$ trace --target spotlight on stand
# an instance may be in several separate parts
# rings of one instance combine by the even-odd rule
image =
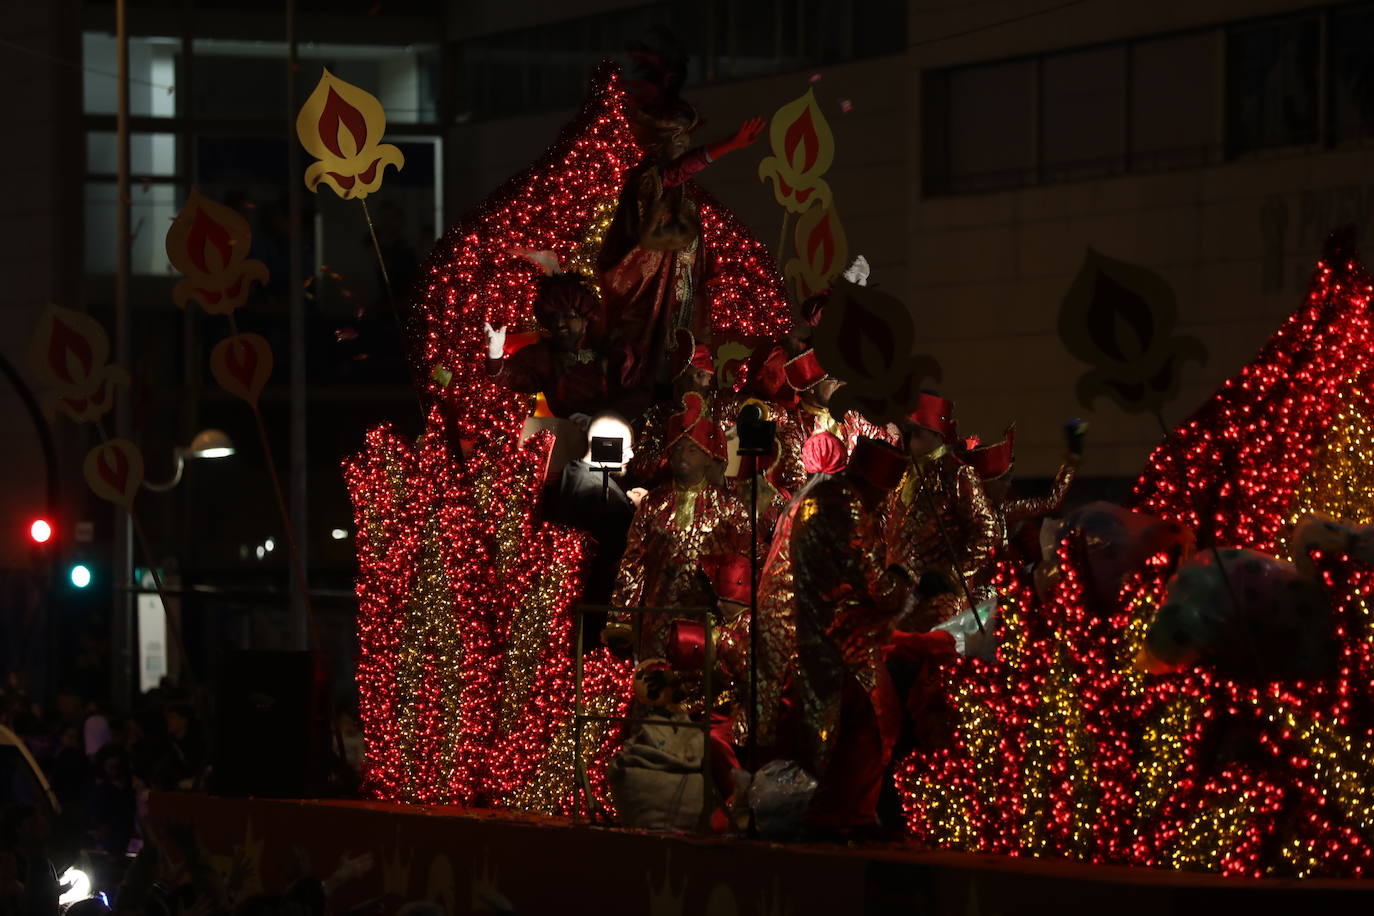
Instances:
[[[143,486],[155,492],[167,492],[176,487],[182,478],[186,458],[199,458],[210,459],[227,457],[235,454],[235,448],[229,436],[221,430],[212,428],[203,430],[197,434],[187,446],[174,448],[175,471],[172,478],[165,483],[155,484],[145,480]]]
[[[590,446],[587,460],[593,471],[600,473],[603,479],[603,504],[609,501],[609,477],[623,469],[633,454],[627,445],[630,440],[631,431],[627,424],[615,417],[599,417],[590,424],[588,431]]]
[[[758,581],[759,575],[757,542],[758,484],[758,466],[750,477],[750,608],[749,637],[750,641],[749,666],[750,703],[747,710],[748,724],[748,769],[756,771],[758,767],[757,729],[758,711],[758,676],[756,647],[758,643]],[[772,453],[776,434],[776,423],[765,418],[764,409],[760,403],[752,402],[744,405],[737,418],[738,453],[742,456],[766,457]]]
[[[737,419],[738,454],[760,457],[766,456],[771,453],[776,433],[776,425],[774,421],[764,419],[763,409],[759,404],[749,403],[742,408]]]

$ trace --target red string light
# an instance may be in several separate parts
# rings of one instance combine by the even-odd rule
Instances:
[[[1203,666],[1165,677],[1146,676],[1131,665],[1166,587],[1167,569],[1159,557],[1107,607],[1096,606],[1080,580],[1091,555],[1071,539],[1061,547],[1062,584],[1044,601],[1018,570],[1002,569],[1003,640],[996,662],[956,661],[947,673],[948,742],[913,752],[896,770],[909,830],[922,841],[947,848],[1216,871],[1231,875],[1364,876],[1374,865],[1374,683],[1374,569],[1347,556],[1316,557],[1341,648],[1333,675],[1322,679],[1241,684]],[[1259,355],[1156,450],[1136,487],[1136,504],[1145,511],[1200,528],[1200,539],[1274,552],[1295,515],[1311,504],[1354,517],[1368,512],[1369,492],[1322,485],[1334,445],[1359,452],[1343,463],[1366,466],[1374,444],[1347,436],[1352,412],[1370,404],[1371,284],[1347,239],[1335,239],[1317,268],[1310,294]]]
[[[574,809],[572,604],[581,587],[582,537],[538,521],[538,504],[551,441],[546,435],[521,446],[518,438],[531,401],[491,383],[486,370],[482,322],[531,329],[535,271],[514,249],[554,250],[566,266],[594,277],[597,252],[612,218],[625,175],[641,158],[625,116],[625,97],[615,68],[599,69],[584,108],[542,158],[500,189],[448,233],[427,262],[419,300],[406,317],[409,353],[432,409],[424,437],[412,445],[385,427],[369,433],[365,451],[344,465],[358,529],[358,681],[367,754],[366,783],[371,794],[389,799],[514,807],[560,813]],[[791,323],[781,275],[772,256],[733,215],[699,187],[687,185],[700,213],[706,281],[697,301],[709,307],[717,335],[756,341],[780,335]],[[587,656],[584,694],[589,713],[610,716],[625,714],[631,675],[625,664],[599,650]],[[604,769],[615,746],[615,730],[588,722],[583,745],[594,791],[605,802]],[[462,440],[467,457],[462,461],[449,450]]]

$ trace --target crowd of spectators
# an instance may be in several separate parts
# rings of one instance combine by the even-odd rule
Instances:
[[[47,780],[58,805],[51,805],[15,751],[0,777],[9,782],[0,795],[0,916],[52,916],[57,913],[62,871],[75,862],[90,874],[95,888],[111,890],[99,904],[99,911],[163,914],[231,912],[205,873],[171,892],[151,878],[166,851],[157,846],[170,840],[143,835],[141,828],[149,791],[200,791],[212,787],[209,730],[196,697],[168,682],[142,695],[132,711],[122,715],[70,685],[57,691],[51,703],[37,703],[19,675],[10,673],[0,687],[0,722],[24,743]],[[279,899],[245,901],[233,912],[324,914],[325,891],[331,879],[305,878]],[[350,772],[334,777],[333,783],[356,786],[356,769],[361,762],[361,740],[354,715],[339,714],[339,732]],[[173,837],[175,861],[195,863],[199,852],[192,837]],[[77,915],[96,906],[91,902],[68,910]]]

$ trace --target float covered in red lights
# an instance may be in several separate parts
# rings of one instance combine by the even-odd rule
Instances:
[[[544,435],[520,442],[532,400],[494,385],[485,372],[482,324],[530,327],[535,271],[515,250],[553,251],[572,269],[594,265],[626,172],[639,161],[617,73],[599,70],[584,108],[545,155],[447,233],[424,270],[421,294],[405,319],[411,361],[428,414],[418,442],[380,428],[344,470],[357,509],[360,681],[369,792],[386,800],[459,803],[555,813],[573,810],[572,611],[584,549],[580,536],[540,521],[537,508],[552,439]],[[1168,674],[1148,674],[1135,664],[1156,611],[1163,603],[1178,557],[1161,552],[1113,589],[1103,590],[1092,540],[1079,532],[1059,542],[1059,581],[1047,590],[1010,563],[1000,573],[1003,636],[996,660],[949,662],[922,703],[928,733],[918,736],[894,774],[910,832],[921,842],[944,848],[1249,874],[1364,876],[1374,865],[1374,631],[1370,628],[1374,569],[1351,550],[1330,550],[1312,561],[1327,601],[1335,654],[1328,673],[1307,679],[1240,677],[1202,661]],[[1313,510],[1365,524],[1373,520],[1374,382],[1369,280],[1347,235],[1327,246],[1306,299],[1253,361],[1158,446],[1135,487],[1136,509],[1191,529],[1200,548],[1245,548],[1283,555],[1294,520]],[[758,343],[787,331],[790,313],[779,268],[763,246],[702,189],[692,186],[710,262],[705,289],[716,333]],[[587,656],[588,711],[613,716],[628,706],[628,665],[598,651]],[[591,730],[593,788],[613,747],[606,732]]]

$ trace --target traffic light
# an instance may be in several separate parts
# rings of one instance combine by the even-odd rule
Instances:
[[[90,585],[92,580],[92,572],[89,566],[82,563],[77,563],[71,566],[69,573],[70,582],[75,587],[79,589],[84,589]]]
[[[30,523],[29,530],[29,537],[34,544],[41,545],[47,544],[53,538],[54,530],[52,525],[47,519],[41,518],[37,518]]]

